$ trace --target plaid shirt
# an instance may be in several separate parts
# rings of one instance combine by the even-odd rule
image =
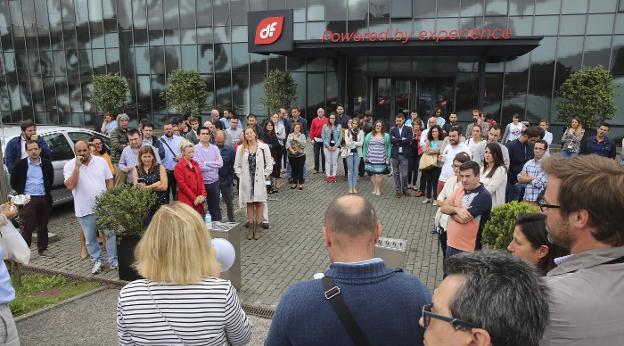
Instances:
[[[530,176],[535,178],[530,182],[524,185],[526,186],[524,197],[525,201],[533,202],[537,201],[539,195],[545,190],[547,182],[547,175],[543,170],[540,162],[534,159],[531,159],[525,163],[522,170],[526,172]],[[520,175],[518,173],[518,178]]]

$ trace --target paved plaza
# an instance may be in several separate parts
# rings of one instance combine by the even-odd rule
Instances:
[[[270,229],[264,231],[260,240],[248,241],[245,234],[241,234],[241,258],[242,286],[238,293],[243,304],[272,309],[276,307],[281,295],[288,286],[298,281],[310,279],[315,273],[325,271],[329,264],[329,259],[323,244],[321,232],[323,215],[330,200],[347,192],[347,184],[342,175],[343,171],[340,162],[337,183],[326,184],[322,174],[309,174],[303,191],[289,189],[285,179],[279,179],[282,186],[279,193],[270,196],[269,206],[270,216]],[[393,177],[384,177],[383,194],[379,197],[372,195],[372,183],[367,177],[360,180],[357,190],[374,204],[382,226],[382,236],[407,240],[408,257],[405,271],[416,275],[432,290],[442,279],[442,258],[436,235],[431,233],[435,208],[430,204],[421,204],[423,198],[407,197],[395,199]],[[49,228],[50,232],[58,233],[60,240],[49,245],[49,249],[55,258],[40,258],[34,248],[31,259],[31,267],[49,270],[91,278],[91,264],[89,259],[80,259],[79,227],[73,212],[73,205],[69,204],[54,209]],[[101,279],[118,280],[116,271],[110,271],[94,276]],[[245,218],[243,211],[237,209],[236,220],[244,222]],[[308,167],[312,167],[310,152],[308,158]]]

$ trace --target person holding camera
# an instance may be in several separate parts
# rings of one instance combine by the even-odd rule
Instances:
[[[98,232],[94,213],[95,201],[98,196],[113,187],[113,175],[106,162],[103,158],[91,154],[87,142],[83,141],[77,141],[74,147],[76,157],[66,163],[63,170],[64,176],[64,183],[67,189],[71,190],[74,200],[75,214],[86,238],[87,249],[93,263],[92,274],[99,274],[103,269],[103,263],[100,247],[96,239]],[[111,269],[116,269],[118,265],[117,260],[116,237],[115,232],[111,230],[104,230],[109,265]]]

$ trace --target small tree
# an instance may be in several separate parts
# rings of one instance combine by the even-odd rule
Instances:
[[[190,113],[195,114],[199,114],[200,110],[206,105],[208,94],[205,83],[197,71],[177,69],[173,71],[169,77],[167,89],[159,95],[167,102],[170,109],[176,112],[184,114]]]
[[[617,111],[614,98],[616,86],[610,73],[601,65],[590,67],[585,67],[571,74],[562,84],[559,91],[560,100],[557,104],[559,115],[559,119],[567,123],[571,121],[572,117],[579,117],[586,128],[592,127],[599,122],[613,118]]]
[[[96,223],[99,229],[103,229],[114,230],[121,238],[125,236],[136,237],[141,237],[144,231],[144,221],[157,201],[157,197],[155,193],[151,191],[128,185],[115,187],[98,196],[95,205],[95,215]]]
[[[483,230],[481,242],[482,245],[491,249],[506,249],[513,237],[513,233],[518,216],[522,214],[534,213],[538,212],[537,207],[526,202],[517,202],[516,201],[497,206],[493,209],[489,219],[486,223]]]
[[[269,72],[264,84],[265,95],[261,98],[261,102],[271,111],[275,111],[281,107],[290,108],[292,102],[297,96],[297,85],[289,72],[280,70],[273,70]]]
[[[95,108],[95,110],[103,113],[110,112],[116,114],[124,110],[124,104],[129,93],[128,83],[124,78],[117,74],[105,74],[103,75],[95,75],[93,79],[93,89],[90,97],[90,101]]]

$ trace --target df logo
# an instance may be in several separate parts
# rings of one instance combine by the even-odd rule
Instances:
[[[283,31],[284,25],[284,16],[278,16],[274,17],[269,17],[264,19],[260,21],[256,28],[255,40],[254,41],[256,45],[269,45],[274,43],[280,38]]]

